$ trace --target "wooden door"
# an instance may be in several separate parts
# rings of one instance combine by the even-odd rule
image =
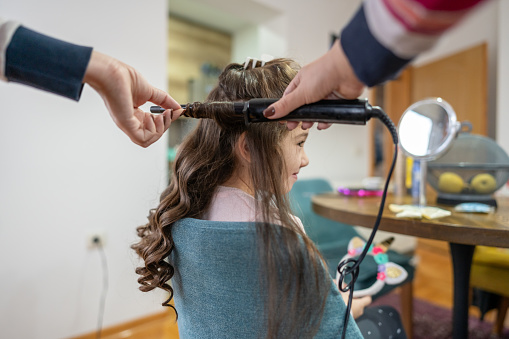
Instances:
[[[473,133],[487,136],[488,131],[487,116],[487,47],[485,43],[464,51],[425,65],[412,68],[411,95],[411,101],[415,102],[428,97],[441,97],[451,105],[457,114],[459,121],[470,121],[473,126]]]

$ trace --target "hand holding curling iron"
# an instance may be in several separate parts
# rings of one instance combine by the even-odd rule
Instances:
[[[133,68],[109,56],[93,51],[90,61],[85,74],[84,81],[94,88],[101,96],[112,118],[118,127],[135,143],[143,147],[147,147],[159,139],[169,127],[171,123],[179,117],[182,110],[179,104],[167,93],[150,85],[140,73]],[[138,108],[149,101],[165,108],[161,115],[155,115]]]
[[[355,99],[361,94],[364,88],[364,84],[357,78],[338,40],[336,41],[328,52],[318,59],[302,68],[297,75],[291,82],[287,88],[282,98],[267,108],[264,113],[267,118],[274,119],[281,118],[285,116],[290,112],[303,105],[313,103],[320,100],[334,98]],[[323,129],[328,128],[331,124],[323,123],[318,123],[318,129]],[[299,122],[288,122],[287,125],[289,129],[295,128]],[[311,122],[303,122],[302,128],[309,128],[314,124]]]

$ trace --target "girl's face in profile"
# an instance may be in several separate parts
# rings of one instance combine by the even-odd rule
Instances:
[[[300,125],[298,127],[287,133],[283,140],[282,145],[283,156],[284,158],[287,170],[286,176],[287,180],[286,194],[290,191],[294,183],[297,181],[299,172],[301,168],[306,166],[309,164],[309,160],[304,150],[304,144],[309,134],[309,130],[303,130]]]

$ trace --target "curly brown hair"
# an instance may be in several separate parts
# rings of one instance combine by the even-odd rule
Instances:
[[[151,211],[146,225],[138,227],[137,232],[141,240],[132,247],[146,264],[135,269],[139,276],[140,290],[146,292],[158,287],[169,292],[169,297],[162,305],[174,307],[169,303],[173,296],[173,289],[168,283],[178,268],[166,260],[174,248],[172,237],[172,225],[182,218],[200,218],[208,209],[216,188],[231,177],[237,165],[235,145],[242,133],[246,135],[245,140],[252,159],[250,173],[256,200],[256,208],[263,217],[263,222],[256,223],[262,276],[268,295],[265,305],[267,318],[267,338],[296,337],[311,336],[318,330],[328,290],[325,277],[326,273],[320,263],[321,255],[293,218],[281,172],[285,167],[279,144],[288,132],[286,126],[276,122],[246,125],[243,121],[223,119],[219,123],[210,119],[202,119],[196,128],[180,146],[175,160],[170,184],[162,194],[159,206]],[[288,59],[277,59],[266,63],[263,67],[244,69],[243,65],[234,63],[227,66],[219,77],[218,85],[209,94],[207,102],[216,101],[223,102],[242,101],[254,98],[279,98],[299,70],[298,64]],[[313,265],[315,291],[310,291],[304,282],[303,265]],[[214,116],[228,116],[232,114],[232,105],[226,104],[222,106],[214,105]],[[294,232],[284,232],[276,235],[273,227],[263,227],[272,220],[276,220]],[[295,275],[290,279],[281,279],[278,273],[281,267],[288,267]],[[199,105],[195,109],[207,110],[207,105]],[[298,250],[303,242],[308,251]],[[285,300],[286,308],[277,301]]]

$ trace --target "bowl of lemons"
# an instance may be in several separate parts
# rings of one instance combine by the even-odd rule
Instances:
[[[460,133],[450,149],[441,158],[428,162],[427,181],[438,193],[437,202],[452,205],[464,202],[480,202],[496,206],[496,201],[492,195],[509,180],[509,155],[493,140],[483,136],[467,133]]]

